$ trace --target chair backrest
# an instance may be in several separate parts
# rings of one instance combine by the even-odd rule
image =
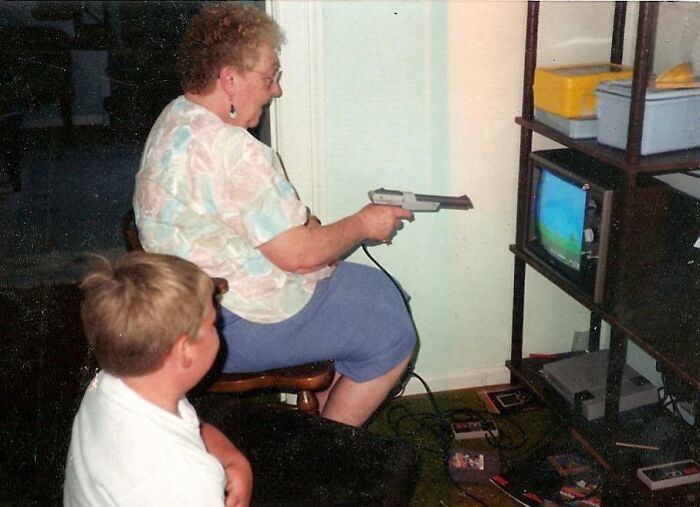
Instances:
[[[138,230],[136,226],[134,211],[132,207],[122,218],[122,229],[127,245],[127,250],[131,251],[138,250],[143,250],[143,248],[138,234]]]
[[[144,249],[140,240],[135,220],[135,214],[132,207],[122,218],[122,229],[126,242],[128,251],[143,251]],[[227,292],[229,288],[228,282],[225,278],[212,277],[216,294],[223,294]]]

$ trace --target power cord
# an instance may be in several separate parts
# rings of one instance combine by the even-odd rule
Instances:
[[[699,394],[690,386],[669,372],[667,367],[662,362],[656,362],[656,370],[661,374],[662,386],[658,390],[659,402],[666,408],[670,407],[673,414],[689,425],[694,427],[698,427],[698,418],[700,414],[696,413],[694,409],[697,404]],[[683,413],[681,409],[681,404],[685,405],[689,408],[688,412],[693,418],[692,424]]]
[[[403,289],[400,285],[390,273],[370,254],[367,248],[367,246],[364,242],[360,244],[362,249],[365,254],[375,266],[383,272],[397,289],[407,310],[410,316],[412,313],[407,296]]]
[[[365,254],[376,267],[386,275],[386,276],[396,288],[403,302],[409,316],[413,320],[412,312],[409,304],[408,297],[400,285],[390,273],[370,254],[364,241],[360,246]],[[413,360],[410,361],[406,369],[397,383],[387,395],[391,398],[397,398],[404,394],[408,382],[414,370],[414,365]]]
[[[415,377],[423,386],[433,409],[434,414],[415,414],[403,405],[396,405],[389,408],[387,412],[387,421],[397,437],[417,436],[423,433],[429,433],[438,443],[438,449],[419,446],[415,446],[424,451],[437,454],[441,457],[445,467],[445,471],[449,478],[448,465],[448,451],[450,446],[454,441],[449,417],[441,408],[426,381],[414,371],[414,366],[411,361],[398,384],[389,395],[394,398],[401,396],[405,390],[406,385],[411,377]],[[383,272],[397,289],[409,315],[412,319],[412,312],[405,292],[395,279],[369,252],[365,243],[361,243],[361,247],[365,254],[375,266]],[[459,484],[453,481],[451,482],[465,495],[483,507],[489,507],[489,505],[465,489]]]
[[[470,417],[478,420],[497,416],[491,412],[466,407],[446,411],[442,409],[426,381],[414,371],[414,364],[410,362],[402,378],[389,395],[394,398],[401,396],[410,378],[414,377],[422,384],[433,409],[433,413],[415,414],[403,405],[395,405],[389,408],[386,415],[389,426],[398,438],[417,437],[426,433],[438,442],[438,448],[416,445],[418,449],[441,456],[447,476],[456,487],[466,496],[483,507],[490,507],[487,503],[475,496],[449,475],[448,461],[449,449],[455,441],[453,435],[451,421],[459,417]],[[486,440],[499,454],[503,450],[517,451],[523,448],[528,441],[527,434],[514,418],[498,413],[499,431],[498,437],[490,429],[486,435]],[[369,252],[366,245],[361,243],[362,249],[371,262],[386,275],[398,290],[408,313],[412,317],[411,309],[405,293],[397,281]],[[535,449],[548,444],[559,425],[555,424],[551,431],[544,432],[550,437],[539,440]],[[504,433],[503,422],[511,426],[516,437],[512,436],[510,431]],[[579,500],[587,499],[599,492],[597,487]],[[501,462],[508,469],[514,457],[512,455],[510,460]],[[529,455],[533,449],[527,449]]]
[[[450,418],[449,415],[452,411],[445,412],[440,406],[436,398],[425,380],[413,371],[412,375],[422,383],[433,409],[434,413],[429,415],[429,419],[433,421],[436,426],[432,430],[438,440],[440,447],[440,454],[443,461],[445,472],[450,479],[453,485],[457,487],[463,494],[483,507],[490,507],[487,503],[470,492],[459,483],[453,480],[449,473],[449,469],[448,460],[450,447],[454,442]]]

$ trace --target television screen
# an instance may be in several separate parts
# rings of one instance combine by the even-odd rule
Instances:
[[[586,192],[578,186],[557,176],[542,167],[538,183],[537,198],[535,205],[535,225],[540,245],[547,253],[574,270],[579,271],[581,266],[581,257],[584,223],[584,217],[587,199]]]
[[[531,153],[527,176],[528,188],[526,215],[518,240],[523,240],[522,246],[523,252],[534,260],[533,265],[543,273],[565,281],[574,289],[592,298],[594,303],[601,303],[604,298],[609,241],[612,220],[614,189],[621,183],[617,177],[618,171],[575,150],[555,149]]]

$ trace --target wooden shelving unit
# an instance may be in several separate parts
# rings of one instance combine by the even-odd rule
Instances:
[[[519,116],[515,122],[534,132],[607,163],[632,176],[640,174],[660,174],[685,170],[700,168],[700,149],[687,150],[682,152],[661,153],[661,154],[645,156],[635,163],[628,163],[624,151],[599,144],[595,139],[573,139],[535,120],[530,120]]]
[[[676,230],[668,222],[657,228],[638,214],[650,185],[669,191],[650,176],[700,168],[700,148],[645,157],[640,155],[646,89],[653,65],[655,32],[659,7],[658,2],[640,2],[637,30],[627,149],[620,150],[601,145],[593,139],[573,139],[534,120],[533,88],[536,63],[539,2],[529,1],[528,7],[522,113],[515,121],[521,128],[516,241],[510,248],[514,256],[514,279],[511,359],[507,362],[513,381],[524,383],[562,416],[572,433],[599,462],[610,470],[610,478],[604,489],[603,504],[627,498],[625,505],[680,505],[678,494],[687,494],[682,490],[653,494],[635,478],[636,468],[678,458],[698,458],[700,451],[699,425],[690,426],[660,406],[618,413],[621,380],[628,339],[638,345],[682,382],[700,391],[700,254],[691,260],[679,253],[691,234],[682,227],[683,217],[678,217]],[[613,242],[614,254],[608,258],[605,296],[602,303],[597,303],[525,251],[527,192],[527,174],[533,134],[544,136],[609,166],[620,182],[614,211],[618,225]],[[553,390],[540,374],[541,361],[522,358],[526,265],[532,268],[591,311],[591,349],[597,348],[601,321],[607,322],[611,329],[605,417],[589,422]],[[611,62],[620,64],[626,15],[626,2],[616,2],[611,47]],[[658,455],[622,449],[614,444],[619,440],[644,442],[661,447]],[[664,248],[664,254],[644,257],[643,248]],[[653,245],[640,244],[640,230],[643,238],[652,238]],[[692,494],[700,495],[700,486],[688,489]],[[696,413],[700,413],[700,403],[695,404]]]

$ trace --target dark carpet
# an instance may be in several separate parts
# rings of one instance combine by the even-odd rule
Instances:
[[[388,403],[367,428],[371,431],[380,434],[396,436],[412,444],[419,450],[422,466],[417,486],[410,505],[414,507],[425,506],[467,506],[514,507],[520,505],[491,485],[457,485],[449,477],[445,456],[445,449],[472,450],[476,452],[494,452],[499,455],[501,471],[506,471],[531,460],[538,455],[544,457],[554,449],[576,449],[568,431],[560,424],[560,418],[544,407],[506,415],[489,414],[475,389],[462,390],[437,393],[432,401],[427,395],[421,395],[395,399]],[[464,414],[493,419],[498,427],[498,438],[464,440],[454,440],[450,429],[445,427],[445,420],[450,414]]]

